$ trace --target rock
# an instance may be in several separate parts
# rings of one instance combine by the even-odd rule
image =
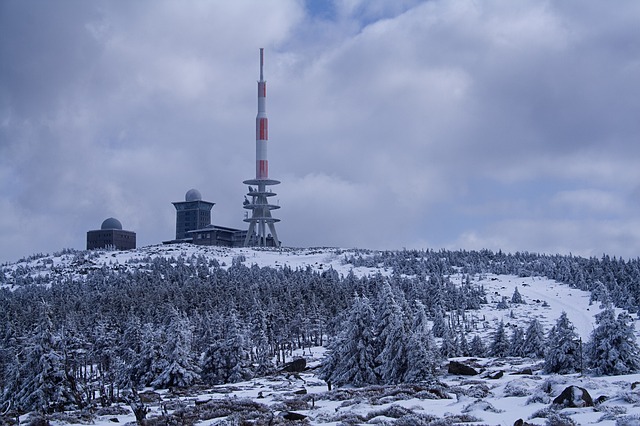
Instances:
[[[150,403],[154,403],[161,402],[163,397],[159,394],[155,392],[151,391],[148,391],[144,392],[138,393],[139,398],[141,402],[146,404]]]
[[[301,372],[305,370],[306,366],[306,361],[304,358],[300,358],[291,362],[284,365],[284,366],[281,370],[281,372]]]
[[[304,388],[299,390],[298,390],[294,392],[294,394],[299,395],[303,395],[307,394],[307,390]]]
[[[295,421],[303,420],[307,418],[307,416],[299,413],[293,412],[288,412],[283,415],[283,419]]]
[[[640,382],[639,382],[635,381],[637,382],[632,383],[631,388],[633,391],[639,384],[640,386]]]
[[[579,408],[586,407],[590,407],[594,406],[592,398],[586,389],[576,386],[570,386],[565,388],[561,394],[553,400],[553,404],[559,405],[564,407]]]
[[[533,372],[531,368],[525,368],[517,372],[511,374],[514,375],[533,375]]]
[[[110,418],[109,420],[110,422],[119,423],[119,419],[114,417],[115,418]]]
[[[595,405],[597,405],[601,404],[609,399],[608,397],[604,395],[600,395],[594,402]]]
[[[490,374],[486,377],[489,379],[493,379],[493,380],[502,378],[504,374],[504,372],[503,371],[499,371],[493,374]]]
[[[475,375],[479,374],[475,369],[459,362],[454,361],[450,361],[448,368],[448,373],[458,375]]]
[[[523,420],[524,419],[519,419],[514,422],[514,426],[534,426],[534,424],[529,423]]]

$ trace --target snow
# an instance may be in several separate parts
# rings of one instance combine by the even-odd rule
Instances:
[[[215,387],[199,395],[182,398],[186,404],[194,405],[196,400],[203,401],[224,399],[229,400],[247,398],[275,408],[281,407],[283,401],[292,401],[300,398],[294,392],[305,388],[307,392],[307,400],[314,395],[312,408],[291,411],[308,416],[309,425],[337,425],[341,422],[335,419],[345,418],[349,415],[359,415],[365,418],[394,406],[404,407],[417,414],[428,414],[443,418],[466,414],[475,417],[479,421],[464,423],[471,425],[512,425],[519,417],[534,424],[545,424],[546,418],[531,416],[549,406],[548,402],[527,403],[531,396],[509,396],[505,390],[515,382],[531,391],[540,393],[545,381],[551,382],[552,391],[548,398],[553,399],[567,386],[574,385],[586,388],[594,399],[601,395],[606,395],[610,398],[596,410],[592,407],[578,408],[566,408],[560,411],[570,417],[578,424],[616,425],[616,420],[606,420],[606,412],[623,412],[625,416],[640,415],[640,408],[637,403],[640,399],[640,392],[631,391],[631,384],[640,380],[640,375],[594,378],[575,375],[561,376],[515,376],[507,374],[497,380],[469,378],[446,375],[441,380],[451,387],[466,389],[482,383],[490,388],[490,395],[481,399],[468,396],[451,394],[452,398],[436,400],[413,398],[394,400],[359,398],[349,401],[332,401],[326,399],[328,394],[325,384],[315,379],[313,373],[305,372],[296,377],[292,375],[282,375]],[[134,416],[107,416],[96,420],[95,425],[113,425],[110,419],[117,417],[120,423],[135,422]],[[221,418],[198,422],[198,426],[220,424]],[[161,411],[157,406],[148,416],[159,415]],[[507,364],[502,366],[511,371],[517,370]],[[315,348],[316,356],[323,352],[319,348]],[[491,360],[479,360],[490,365]],[[259,392],[265,397],[259,399]]]
[[[451,399],[424,399],[410,395],[402,399],[361,397],[346,401],[332,400],[325,383],[318,379],[311,370],[298,374],[281,374],[234,384],[213,387],[198,394],[177,397],[164,392],[165,401],[178,400],[188,406],[194,406],[196,401],[248,398],[282,412],[283,402],[302,399],[293,392],[306,389],[306,409],[291,410],[307,416],[311,425],[338,425],[346,415],[359,415],[366,417],[394,406],[400,406],[419,414],[429,414],[442,418],[465,414],[480,419],[464,424],[477,425],[512,425],[519,417],[534,424],[545,424],[547,419],[533,416],[549,406],[551,401],[569,385],[585,387],[594,399],[604,394],[608,399],[597,408],[566,408],[560,411],[579,424],[617,425],[616,419],[640,415],[640,389],[632,390],[630,385],[640,381],[640,374],[608,377],[593,377],[577,375],[549,376],[540,373],[541,360],[503,359],[475,359],[457,358],[460,362],[473,363],[483,372],[478,376],[464,377],[447,374],[445,364],[439,379],[449,387]],[[41,257],[3,266],[4,271],[13,271],[17,268],[31,268],[33,277],[60,274],[79,274],[79,268],[122,267],[138,267],[145,258],[191,256],[215,257],[221,265],[229,266],[242,255],[246,265],[299,268],[310,268],[319,272],[332,269],[342,275],[352,272],[358,277],[378,273],[389,275],[389,271],[379,268],[356,268],[343,262],[345,254],[355,254],[352,250],[328,248],[279,249],[226,248],[187,245],[148,246],[124,252],[99,251],[90,255],[86,252]],[[473,284],[484,286],[489,304],[469,313],[477,319],[476,329],[469,333],[469,343],[474,332],[485,338],[493,333],[501,320],[508,327],[526,327],[532,318],[537,318],[547,331],[564,311],[576,329],[576,333],[586,342],[595,326],[595,317],[601,310],[596,304],[590,305],[588,293],[543,277],[520,277],[508,275],[481,274],[472,277]],[[133,414],[123,415],[107,415],[96,418],[94,425],[113,425],[115,418],[121,424],[135,421]],[[318,365],[325,353],[325,348],[313,348],[294,355],[305,357],[311,367]],[[499,310],[496,306],[503,296],[510,300],[517,286],[525,304],[511,304],[509,309]],[[489,394],[481,398],[469,396],[474,388],[486,386]],[[162,405],[152,403],[150,416],[162,414]],[[534,368],[534,375],[514,375],[529,365]],[[196,423],[201,426],[219,424],[221,417]],[[500,379],[489,379],[486,373],[505,371]],[[395,420],[381,414],[368,422]],[[454,282],[462,282],[462,275],[451,276]],[[627,424],[640,424],[640,420],[629,420]],[[78,255],[85,261],[78,264]],[[4,287],[13,288],[8,282]]]

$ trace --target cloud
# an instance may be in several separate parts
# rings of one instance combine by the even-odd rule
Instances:
[[[639,5],[627,0],[615,6],[576,3],[432,1],[360,1],[315,3],[306,1],[170,2],[82,2],[68,0],[54,5],[4,1],[0,14],[0,202],[7,212],[0,221],[3,242],[0,261],[68,246],[84,248],[85,233],[112,215],[138,234],[138,244],[154,244],[174,236],[174,202],[193,186],[214,203],[213,218],[220,225],[242,227],[244,184],[254,170],[254,127],[258,47],[265,47],[270,125],[269,159],[272,177],[283,182],[275,189],[281,204],[278,232],[286,244],[389,248],[429,246],[585,253],[637,256],[639,238],[633,231],[638,203],[638,147],[640,94]]]

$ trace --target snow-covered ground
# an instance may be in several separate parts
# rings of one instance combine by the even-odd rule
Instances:
[[[571,419],[578,425],[640,425],[640,391],[632,389],[632,384],[640,381],[640,374],[614,377],[549,376],[536,373],[529,375],[515,375],[530,365],[535,370],[535,363],[512,359],[457,359],[477,367],[482,373],[477,376],[458,376],[447,374],[445,369],[440,380],[444,387],[444,399],[434,399],[430,387],[377,386],[328,391],[325,383],[315,377],[312,371],[295,374],[284,373],[244,382],[210,388],[188,395],[178,395],[165,391],[156,392],[163,400],[148,404],[152,409],[147,418],[178,412],[197,413],[204,419],[194,423],[200,425],[265,424],[272,418],[279,420],[287,413],[292,412],[306,416],[306,424],[316,425],[367,424],[392,424],[396,421],[405,421],[405,425],[418,424],[416,419],[447,419],[453,424],[478,425],[513,425],[516,420],[523,419],[531,424],[547,425],[550,402],[568,386],[573,385],[585,388],[593,398],[606,397],[606,401],[594,407],[566,408],[556,411],[556,415]],[[94,424],[101,426],[113,425],[116,419],[121,424],[135,421],[133,414],[104,415],[96,419]],[[323,354],[323,348],[313,348],[297,355],[306,357],[309,366],[317,365]],[[235,407],[239,410],[235,415],[207,418],[220,407]],[[262,418],[248,411],[248,401],[264,407]],[[493,380],[487,376],[500,371],[505,372],[502,377]],[[255,423],[235,423],[244,415],[247,420],[254,419]],[[272,424],[288,424],[283,421]],[[559,422],[553,425],[571,424]]]
[[[569,385],[581,386],[595,399],[602,396],[604,401],[595,407],[567,408],[558,411],[578,424],[623,425],[640,425],[640,387],[633,391],[632,384],[640,381],[640,374],[613,377],[549,376],[541,373],[541,360],[499,359],[457,359],[473,366],[481,373],[476,376],[459,376],[448,374],[444,363],[439,380],[446,387],[435,389],[380,386],[358,389],[335,389],[329,393],[326,384],[315,376],[313,369],[297,374],[281,374],[240,383],[209,388],[178,395],[167,391],[158,392],[163,400],[148,403],[152,410],[147,417],[159,416],[179,411],[200,413],[222,401],[241,408],[249,400],[276,416],[274,422],[289,411],[304,415],[308,424],[321,425],[356,424],[391,424],[396,421],[412,424],[410,419],[448,419],[454,424],[491,425],[512,425],[519,417],[533,424],[543,425],[549,420],[543,417],[554,399]],[[492,334],[501,320],[508,327],[526,327],[531,319],[537,318],[547,331],[564,311],[585,343],[595,325],[595,315],[601,311],[597,303],[589,305],[589,294],[546,278],[483,274],[470,277],[474,284],[484,285],[488,303],[478,310],[466,313],[474,317],[475,329],[469,332],[469,341],[474,332],[486,337]],[[241,259],[247,265],[300,268],[311,268],[317,271],[332,269],[343,275],[352,271],[358,276],[377,273],[391,274],[382,268],[356,268],[344,262],[344,256],[356,252],[329,248],[265,250],[178,245],[174,246],[152,246],[125,252],[97,252],[92,256],[72,254],[48,256],[3,266],[5,273],[27,267],[33,276],[52,274],[78,274],[81,268],[132,267],[147,258],[156,256],[173,257],[199,255],[216,258],[221,265],[230,266],[235,259]],[[106,414],[95,419],[95,425],[135,422],[135,418],[126,405],[122,414]],[[309,367],[318,366],[325,352],[322,347],[295,354],[306,359]],[[517,287],[525,304],[513,304],[507,309],[498,309],[497,305],[505,296],[509,301]],[[227,415],[198,421],[198,425],[234,424]],[[451,276],[455,284],[463,281],[463,275]],[[531,374],[516,374],[528,367],[532,369]],[[501,371],[505,374],[498,378],[488,377]]]

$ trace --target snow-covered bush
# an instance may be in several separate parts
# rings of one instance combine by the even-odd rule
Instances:
[[[559,412],[555,410],[551,407],[546,407],[533,413],[529,418],[530,420],[538,418],[546,418],[545,426],[579,426],[565,413]]]
[[[518,379],[508,382],[504,388],[504,397],[522,397],[530,395],[531,389],[529,382],[525,380],[521,379]]]
[[[597,420],[600,422],[606,421],[615,420],[620,416],[627,413],[627,409],[622,406],[610,406],[600,405],[594,410],[604,414]]]
[[[618,398],[627,403],[632,404],[640,404],[640,393],[633,391],[623,391],[617,394],[617,398]]]
[[[548,404],[551,402],[551,398],[548,394],[541,391],[537,391],[531,395],[526,401],[526,405],[533,404],[537,403]]]
[[[434,422],[439,419],[435,416],[430,414],[418,413],[418,414],[414,413],[401,417],[394,422],[394,426],[433,426]]]
[[[545,423],[545,426],[578,426],[578,424],[566,414],[564,413],[553,412],[549,414]]]
[[[491,394],[490,388],[486,384],[482,383],[472,385],[467,389],[466,389],[464,393],[466,396],[478,399],[485,398]]]
[[[492,404],[484,400],[478,399],[462,408],[462,413],[468,413],[472,411],[484,411],[496,413],[500,413],[504,411],[503,410],[495,408]]]
[[[639,424],[640,424],[640,415],[636,414],[633,415],[625,416],[616,419],[616,421],[615,426],[635,426]]]

